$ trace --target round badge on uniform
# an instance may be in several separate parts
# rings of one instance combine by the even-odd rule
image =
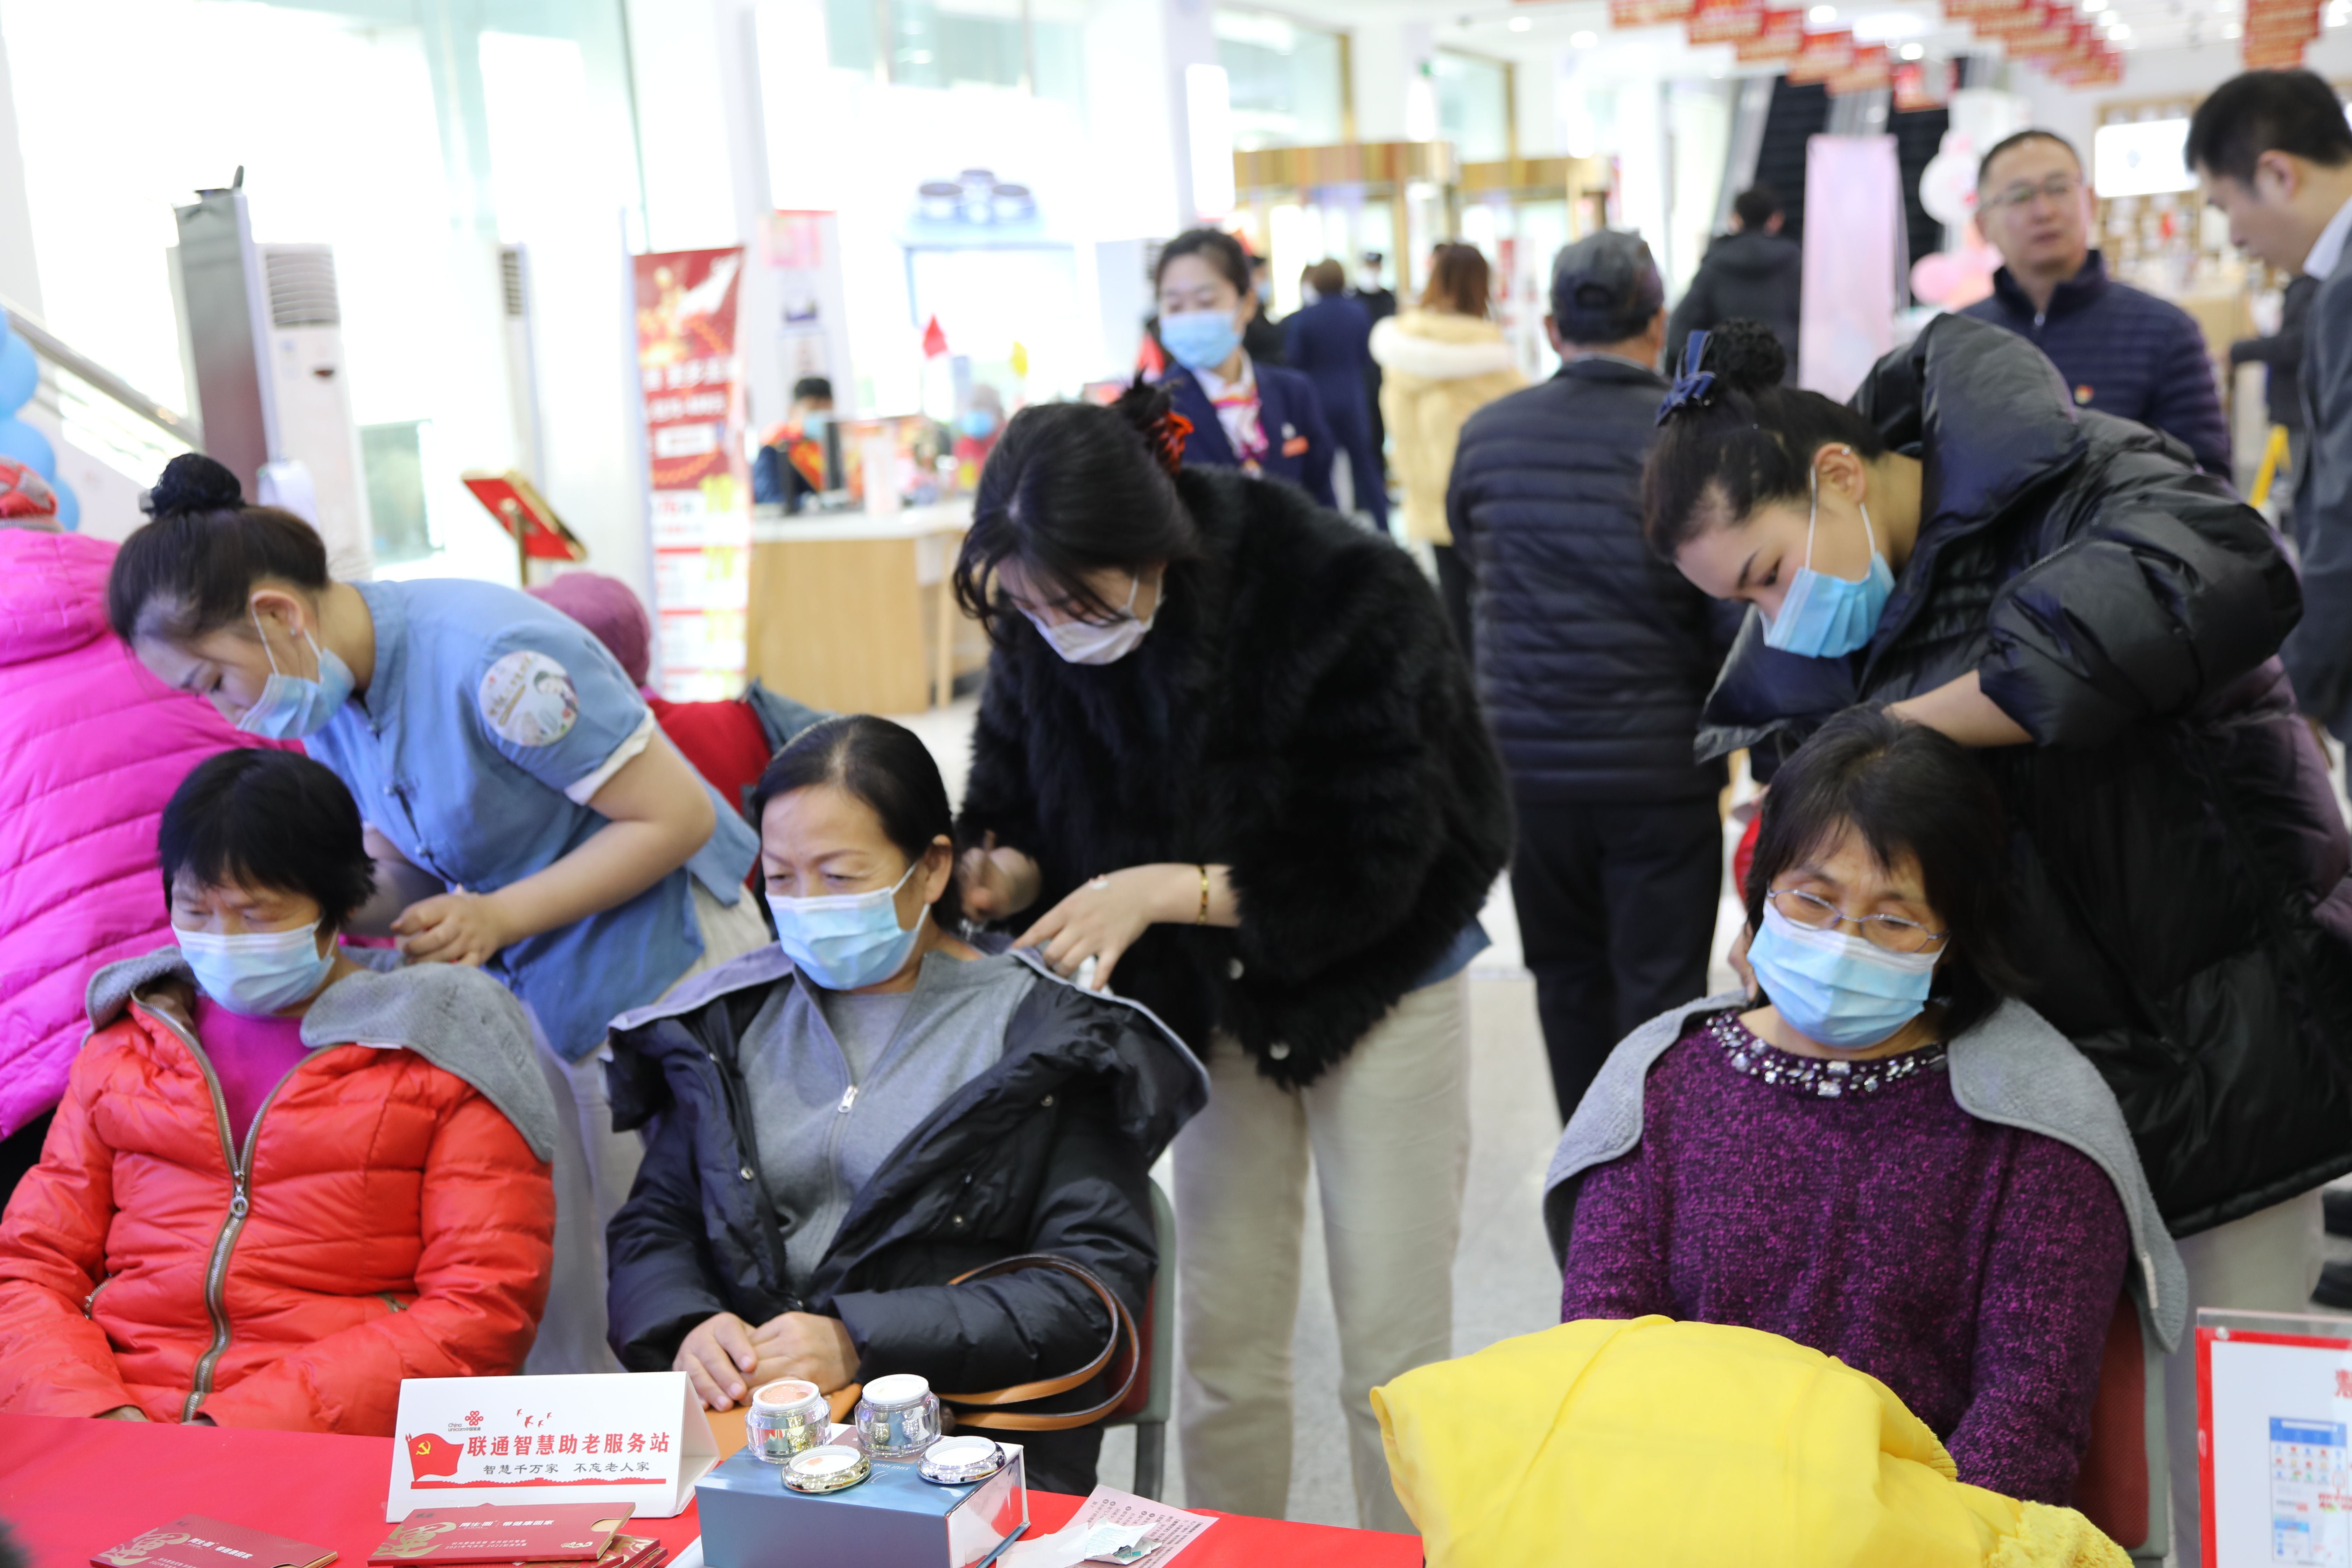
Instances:
[[[534,747],[551,744],[565,736],[578,721],[580,700],[564,667],[548,656],[532,650],[517,650],[498,659],[483,676],[478,695],[481,714],[495,733],[516,745]]]

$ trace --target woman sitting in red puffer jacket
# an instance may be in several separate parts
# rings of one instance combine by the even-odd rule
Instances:
[[[100,970],[88,989],[90,1026],[37,1166],[16,1189],[0,1223],[0,1412],[390,1435],[402,1378],[510,1373],[521,1367],[547,1298],[554,1210],[551,1172],[556,1113],[519,1004],[480,971],[433,964],[376,972],[337,945],[339,928],[367,898],[373,874],[352,795],[326,767],[295,753],[240,750],[210,758],[186,776],[160,819],[161,863],[178,946]]]

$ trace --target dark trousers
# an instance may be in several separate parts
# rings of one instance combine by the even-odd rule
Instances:
[[[1650,803],[1518,802],[1517,840],[1510,876],[1526,962],[1537,980],[1538,1013],[1560,1114],[1567,1120],[1615,1045],[1643,1021],[1703,994],[1723,886],[1724,842],[1716,797]]]
[[[1437,570],[1438,585],[1445,611],[1465,658],[1475,659],[1473,637],[1473,606],[1474,575],[1465,552],[1455,544],[1437,544],[1432,546]]]

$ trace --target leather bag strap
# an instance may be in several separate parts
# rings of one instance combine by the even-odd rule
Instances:
[[[1095,1424],[1115,1411],[1126,1399],[1142,1365],[1139,1334],[1131,1315],[1095,1274],[1064,1257],[1041,1253],[1016,1256],[971,1270],[949,1282],[957,1286],[1028,1269],[1045,1269],[1067,1275],[1082,1283],[1101,1301],[1111,1318],[1111,1333],[1102,1351],[1083,1367],[1072,1373],[974,1394],[939,1394],[941,1400],[955,1406],[958,1427],[1021,1431],[1066,1430]],[[1127,1375],[1104,1401],[1089,1408],[1073,1412],[1046,1414],[998,1408],[1062,1394],[1083,1384],[1110,1365],[1123,1343],[1128,1352]]]

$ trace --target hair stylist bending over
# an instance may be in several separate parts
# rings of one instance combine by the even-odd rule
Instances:
[[[1692,342],[1700,371],[1677,382],[1646,475],[1650,542],[1710,595],[1755,604],[1704,713],[1704,751],[1804,736],[1832,712],[1868,700],[1978,748],[2009,816],[2018,900],[2011,940],[2033,1005],[2097,1066],[2114,1090],[2189,1270],[2191,1302],[2275,1310],[2299,1307],[2320,1265],[2317,1186],[2352,1167],[2352,907],[2346,829],[2273,654],[2301,612],[2294,574],[2262,519],[2140,426],[2074,406],[2049,362],[2024,339],[1967,319],[1944,317],[1874,368],[1849,407],[1779,384],[1780,344],[1754,322]],[[2193,1387],[2187,1356],[2173,1359],[2175,1505],[2194,1508]]]
[[[471,581],[331,582],[320,537],[292,513],[242,504],[235,478],[216,462],[194,455],[174,458],[151,495],[152,521],[127,540],[110,574],[109,619],[145,665],[166,683],[204,697],[245,731],[298,739],[349,786],[370,825],[450,889],[411,905],[394,924],[409,958],[488,967],[525,1002],[571,1072],[602,1221],[620,1205],[639,1156],[636,1140],[613,1136],[597,1057],[611,1017],[657,998],[683,976],[762,942],[765,931],[742,884],[756,849],[751,832],[659,734],[654,718],[609,653],[577,622],[515,590]]]
[[[1146,1172],[1206,1092],[1199,1064],[1141,1011],[1046,977],[1033,955],[984,955],[950,933],[958,922],[949,802],[934,761],[912,732],[879,718],[857,716],[822,721],[782,751],[757,786],[762,869],[782,940],[624,1019],[615,1108],[625,1124],[651,1123],[651,1144],[635,1190],[614,1224],[610,1315],[614,1346],[629,1370],[685,1370],[708,1405],[725,1410],[773,1377],[808,1378],[827,1393],[880,1374],[917,1373],[943,1391],[980,1392],[1078,1373],[1102,1350],[1112,1327],[1097,1299],[1076,1278],[1032,1268],[953,1287],[963,1272],[1024,1254],[1050,1254],[1086,1269],[1139,1317],[1158,1264]],[[1033,1484],[1081,1492],[1092,1489],[1099,1426],[1026,1433]],[[1097,1374],[1052,1406],[1084,1412],[1115,1394]]]
[[[1032,407],[1013,418],[984,476],[956,578],[959,596],[995,639],[965,805],[965,906],[988,920],[1034,911],[1025,935],[1066,974],[1094,957],[1097,979],[1150,1005],[1209,1060],[1213,1096],[1176,1149],[1186,1377],[1181,1416],[1185,1469],[1196,1504],[1277,1518],[1286,1503],[1291,1419],[1290,1358],[1309,1147],[1318,1166],[1342,1348],[1342,1389],[1360,1519],[1382,1530],[1411,1528],[1391,1490],[1369,1389],[1450,1349],[1450,1281],[1467,1151],[1465,966],[1483,941],[1475,915],[1509,852],[1509,816],[1501,769],[1434,593],[1404,552],[1279,487],[1211,469],[1164,469],[1166,405],[1153,389],[1136,388],[1114,410],[1076,404]]]

